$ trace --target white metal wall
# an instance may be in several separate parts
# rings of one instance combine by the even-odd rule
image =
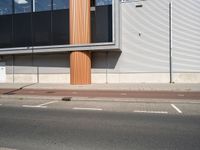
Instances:
[[[173,72],[192,72],[192,73],[196,72],[200,72],[200,0],[173,0],[172,7],[172,54],[173,68]]]
[[[122,48],[122,55],[119,60],[120,71],[123,72],[169,72],[169,4],[167,0],[163,1],[159,0],[148,0],[146,1],[140,1],[142,2],[134,1],[129,1],[121,4],[121,26]],[[141,3],[142,7],[135,7]]]

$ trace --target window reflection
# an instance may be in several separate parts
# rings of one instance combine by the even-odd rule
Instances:
[[[112,0],[96,0],[96,6],[109,5],[111,5],[112,4]]]
[[[51,10],[51,0],[33,0],[33,12],[46,11]]]
[[[53,8],[54,10],[67,9],[69,8],[69,0],[53,0]]]
[[[12,14],[12,0],[0,0],[0,15],[3,15]]]
[[[31,0],[14,0],[15,8],[15,13],[27,13],[32,11],[31,5],[32,7],[31,2]]]

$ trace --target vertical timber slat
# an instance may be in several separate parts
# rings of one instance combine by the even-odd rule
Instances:
[[[90,15],[90,0],[70,0],[70,5],[69,9],[70,13],[70,44],[84,44],[91,43],[91,34]],[[70,53],[70,83],[73,84],[91,84],[91,53],[87,51],[76,51]]]

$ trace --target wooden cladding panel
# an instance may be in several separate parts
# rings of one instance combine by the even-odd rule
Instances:
[[[70,55],[70,62],[71,68],[70,66],[71,79],[70,77],[71,84],[90,84],[91,82],[91,53],[86,51],[84,52],[80,52],[76,51],[78,52],[72,52]]]
[[[91,41],[91,31],[90,14],[90,0],[70,0],[70,36],[70,44],[83,44],[90,43]]]
[[[70,10],[69,8],[70,16],[70,44],[86,44],[91,42],[91,33],[90,14],[90,0],[70,0]],[[70,57],[70,80],[71,84],[91,84],[91,53],[87,51],[81,52],[77,51],[75,52],[71,52]]]

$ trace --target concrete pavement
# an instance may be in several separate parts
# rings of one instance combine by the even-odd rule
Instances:
[[[0,83],[0,89],[17,89],[21,88],[26,89],[48,89],[55,90],[53,89],[60,90],[114,90],[137,91],[186,91],[184,92],[191,91],[200,91],[200,82],[199,84],[181,83],[172,84],[166,83],[162,83],[158,84],[154,83],[146,83],[124,84],[99,84],[83,85],[79,85],[59,84],[53,84],[33,83],[26,83],[22,84],[16,83]]]
[[[14,98],[21,99],[33,99],[60,100],[64,99],[79,100],[112,101],[152,101],[163,100],[163,102],[168,101],[177,101],[184,100],[195,101],[200,100],[200,84],[101,84],[83,85],[79,85],[73,86],[75,85],[59,84],[0,84],[0,98],[5,98],[10,99]]]

